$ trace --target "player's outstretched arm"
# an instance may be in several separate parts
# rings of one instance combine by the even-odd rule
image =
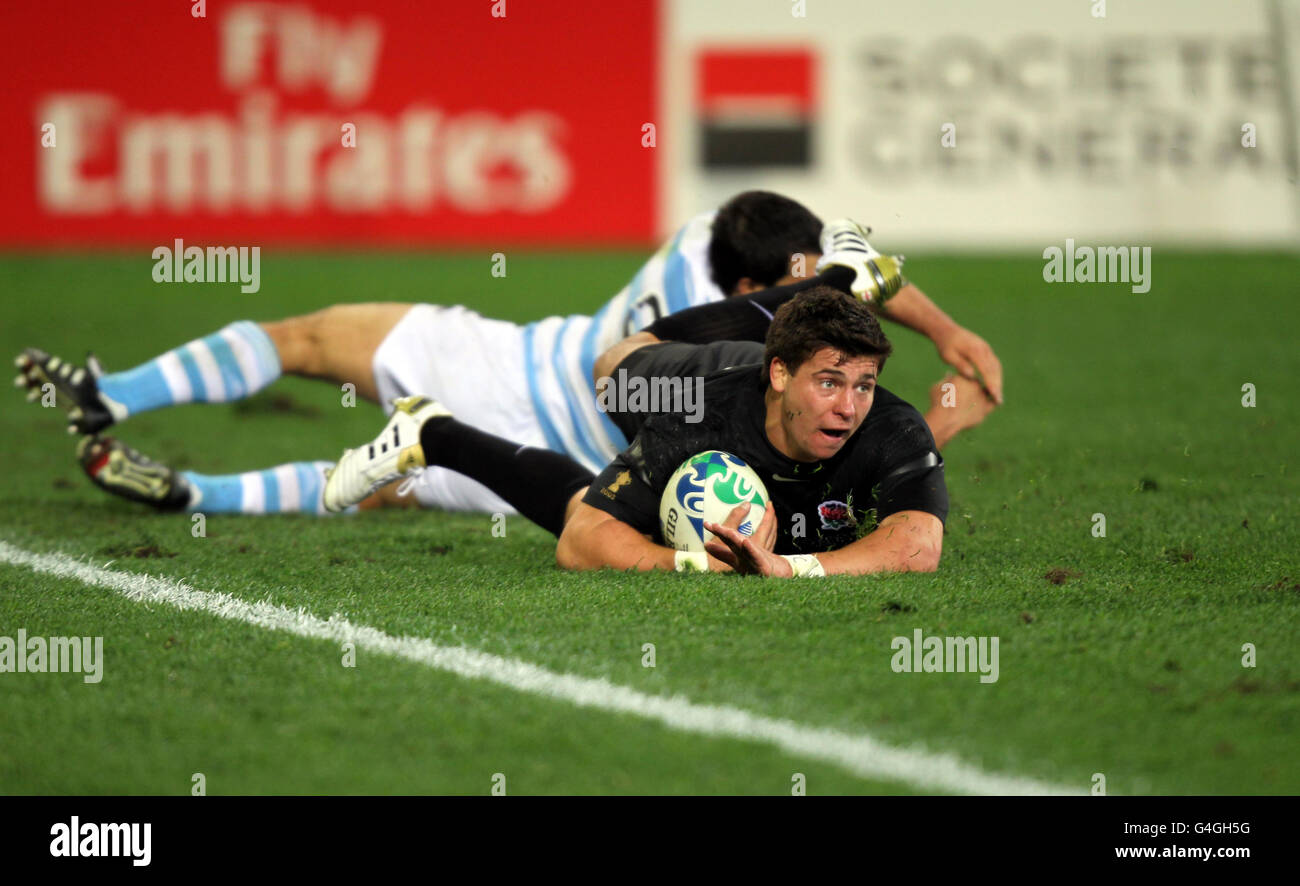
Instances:
[[[863,574],[879,572],[936,571],[942,551],[943,524],[938,517],[923,511],[907,510],[891,514],[870,534],[840,549],[815,555],[822,571],[812,574]],[[777,577],[793,577],[794,570],[789,559],[764,550],[729,527],[706,523],[706,527],[722,540],[706,546],[711,553],[740,573]]]
[[[962,377],[982,382],[994,402],[1000,405],[1003,401],[1003,383],[1001,363],[991,346],[977,334],[959,325],[910,281],[884,305],[872,305],[879,315],[923,334],[933,342],[942,360],[958,371]]]
[[[890,515],[884,519],[874,531],[843,548],[818,555],[827,574],[862,574],[876,572],[932,572],[937,570],[941,558],[943,539],[943,523],[936,515],[918,510],[903,510]]]
[[[676,568],[676,551],[655,543],[646,535],[609,514],[584,502],[577,504],[566,523],[556,548],[556,561],[560,568],[579,571],[606,568],[645,571],[660,569],[673,572]],[[723,563],[710,557],[709,571],[729,571]]]
[[[936,449],[943,450],[951,439],[959,433],[981,423],[997,406],[982,386],[976,381],[950,374],[930,387],[930,407],[923,417],[934,438]]]
[[[563,569],[586,570],[605,568],[648,570],[658,569],[689,571],[703,569],[699,564],[678,566],[679,552],[653,542],[650,537],[604,511],[579,501],[570,511],[556,551],[557,564]],[[776,541],[776,517],[769,508],[751,542],[770,552]],[[750,505],[746,502],[733,509],[722,526],[730,532],[739,526],[750,510]],[[731,563],[706,555],[707,571],[732,572]]]
[[[556,562],[559,567],[569,570],[589,570],[603,568],[650,570],[658,568],[674,570],[673,550],[655,544],[631,526],[603,511],[585,503],[578,503],[565,525],[556,547]]]

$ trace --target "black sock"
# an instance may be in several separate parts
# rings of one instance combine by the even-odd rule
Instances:
[[[855,277],[854,270],[834,265],[818,276],[795,283],[684,310],[659,319],[645,329],[661,340],[689,343],[707,343],[715,341],[764,341],[773,315],[779,307],[800,292],[819,285],[827,285],[850,294],[849,288]]]
[[[451,469],[482,483],[536,524],[558,536],[562,533],[567,505],[574,493],[591,483],[595,475],[568,456],[548,450],[519,444],[479,430],[450,417],[434,417],[423,423],[420,437],[427,464]]]

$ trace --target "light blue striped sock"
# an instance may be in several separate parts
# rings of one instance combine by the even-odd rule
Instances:
[[[241,399],[261,390],[281,375],[279,358],[271,339],[259,325],[250,321],[239,321],[203,338],[182,345],[130,370],[107,374],[97,379],[101,395],[123,406],[128,415],[168,406],[195,402],[216,403]]]
[[[194,490],[188,510],[192,512],[249,514],[302,513],[328,515],[323,505],[324,471],[334,465],[330,461],[289,463],[265,470],[223,475],[205,475],[186,471],[181,474]]]

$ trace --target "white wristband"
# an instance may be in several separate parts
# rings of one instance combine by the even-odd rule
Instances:
[[[796,554],[794,555],[779,555],[790,563],[795,578],[808,577],[821,577],[825,576],[824,568],[815,554]]]
[[[705,572],[709,571],[708,556],[706,552],[699,551],[695,552],[683,551],[676,551],[675,556],[675,571],[680,572],[698,571]]]

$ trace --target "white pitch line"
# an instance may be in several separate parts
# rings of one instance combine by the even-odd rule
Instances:
[[[792,721],[770,718],[730,706],[697,704],[681,696],[654,696],[604,680],[554,672],[528,662],[502,657],[470,648],[442,646],[422,637],[395,637],[369,626],[357,625],[336,614],[327,619],[267,602],[250,602],[222,593],[202,591],[172,579],[97,567],[62,554],[36,554],[0,541],[0,561],[113,590],[136,602],[156,602],[313,639],[355,643],[356,647],[422,664],[444,671],[599,710],[630,714],[686,732],[765,743],[796,756],[832,762],[862,777],[898,782],[936,792],[1007,795],[1036,794],[1082,794],[1086,791],[1016,776],[988,773],[949,754],[886,745],[867,735],[802,726]]]

